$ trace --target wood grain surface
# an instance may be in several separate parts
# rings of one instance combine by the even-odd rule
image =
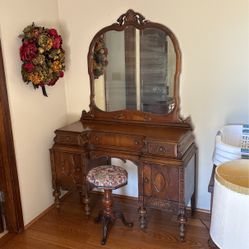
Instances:
[[[148,227],[143,230],[140,229],[137,217],[137,200],[114,197],[114,209],[122,209],[128,220],[134,221],[134,227],[130,228],[124,227],[121,221],[117,221],[112,228],[106,246],[100,246],[101,234],[101,224],[94,223],[94,219],[101,208],[101,195],[92,194],[91,198],[92,214],[88,220],[85,215],[77,193],[73,193],[63,200],[60,211],[57,211],[55,208],[51,210],[32,225],[24,232],[15,236],[0,248],[9,249],[82,249],[98,249],[96,248],[117,249],[179,249],[177,248],[186,249],[197,248],[201,249],[208,248],[209,233],[205,225],[209,227],[209,214],[199,214],[199,213],[188,219],[185,242],[179,242],[178,238],[179,234],[177,217],[166,212],[155,210],[148,210]]]

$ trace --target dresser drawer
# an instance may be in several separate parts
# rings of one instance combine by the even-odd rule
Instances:
[[[78,145],[80,146],[85,144],[87,140],[80,135],[82,134],[76,133],[58,133],[55,138],[55,142],[59,144],[74,145]]]
[[[147,142],[147,150],[149,154],[160,155],[166,156],[169,157],[177,157],[177,145],[174,143],[165,143],[154,141],[151,141]]]
[[[91,133],[90,136],[90,144],[92,144],[98,146],[109,147],[113,148],[118,147],[116,148],[121,149],[136,150],[141,148],[145,145],[144,144],[142,137],[137,136],[133,136],[122,134],[106,133],[102,132],[104,133]]]

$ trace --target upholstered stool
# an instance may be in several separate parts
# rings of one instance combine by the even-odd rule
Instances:
[[[104,190],[103,205],[103,210],[96,219],[97,223],[98,222],[102,221],[103,225],[103,237],[101,243],[103,245],[106,243],[107,237],[112,223],[119,217],[125,226],[132,227],[133,223],[127,222],[124,216],[121,212],[113,212],[112,207],[113,202],[112,201],[112,191],[127,184],[128,174],[126,170],[121,167],[110,165],[104,165],[100,166],[94,168],[90,170],[87,176],[87,181],[92,184],[97,188]]]

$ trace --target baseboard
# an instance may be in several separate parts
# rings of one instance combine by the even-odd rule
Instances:
[[[25,230],[29,228],[32,225],[38,220],[45,215],[55,207],[55,204],[54,203],[46,209],[40,214],[37,216],[27,224],[24,227]],[[69,191],[65,193],[60,199],[62,201],[69,195],[72,193]]]
[[[55,207],[55,204],[53,204],[46,209],[40,214],[27,224],[26,224],[24,228],[25,230],[35,223],[38,220],[45,215]],[[131,196],[127,196],[118,194],[113,194],[113,196],[120,199],[127,200],[137,201],[138,197]],[[210,211],[209,210],[196,208],[195,211],[195,213],[203,215],[210,215]],[[61,197],[61,201],[62,201],[66,198],[72,193],[70,191],[66,193]],[[102,195],[103,195],[103,192],[97,191],[92,189],[91,194]],[[187,207],[187,211],[190,211],[190,207]],[[6,235],[2,237],[4,238],[7,234]],[[1,246],[1,242],[0,244]],[[2,238],[1,239],[2,241]]]
[[[194,210],[197,212],[203,213],[210,214],[210,210],[197,208]]]
[[[138,200],[138,197],[130,196],[123,195],[112,193],[113,196],[121,199],[124,199],[136,201]],[[210,214],[210,210],[197,208],[195,210],[196,213]],[[93,190],[92,189],[91,194],[103,195],[103,192],[101,191]],[[187,210],[189,211],[192,209],[189,207],[187,207]]]

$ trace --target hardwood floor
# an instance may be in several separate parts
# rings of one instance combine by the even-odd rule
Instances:
[[[109,237],[105,246],[100,245],[101,235],[101,224],[95,224],[93,220],[101,208],[101,196],[94,194],[91,196],[92,206],[95,207],[89,220],[85,216],[77,194],[73,193],[66,198],[63,202],[59,212],[54,208],[29,227],[26,231],[21,234],[17,235],[0,248],[9,249],[89,249],[96,249],[100,248],[113,249],[173,249],[209,248],[208,244],[209,234],[205,224],[209,227],[209,220],[208,215],[197,215],[188,219],[186,235],[186,242],[178,242],[178,228],[177,217],[161,211],[155,210],[148,210],[148,228],[142,231],[139,227],[137,216],[137,208],[135,200],[118,198],[116,196],[114,200],[115,205],[114,208],[123,210],[128,220],[134,222],[133,228],[126,227],[118,220],[112,228]]]

